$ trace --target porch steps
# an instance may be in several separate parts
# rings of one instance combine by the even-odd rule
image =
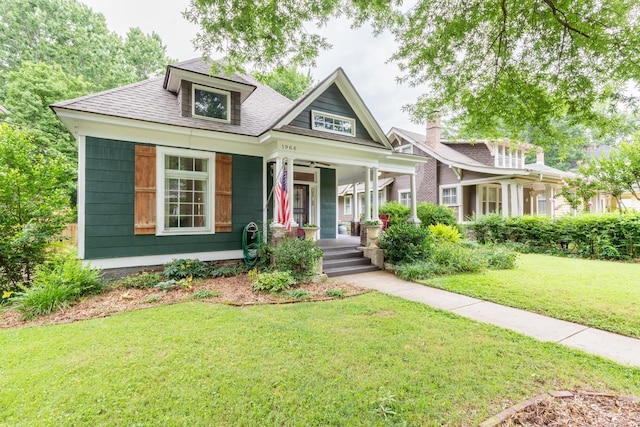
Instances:
[[[373,271],[380,270],[376,266],[372,264],[369,258],[364,257],[363,252],[355,247],[332,247],[330,248],[322,248],[324,253],[323,260],[323,272],[329,277],[334,277]]]

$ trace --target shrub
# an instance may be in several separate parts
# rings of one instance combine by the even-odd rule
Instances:
[[[212,267],[209,272],[209,276],[214,277],[230,277],[237,276],[245,272],[246,270],[245,266],[241,265],[236,266],[220,266]]]
[[[99,271],[87,265],[83,265],[76,257],[75,251],[68,250],[60,253],[53,253],[48,261],[37,267],[30,289],[22,285],[22,291],[17,293],[12,299],[13,306],[20,311],[27,320],[38,316],[45,315],[66,307],[72,302],[85,295],[101,292],[104,288]]]
[[[438,274],[445,274],[468,273],[483,271],[486,267],[486,260],[480,252],[466,247],[462,245],[447,243],[435,244],[432,250],[429,259],[431,263],[437,265]]]
[[[261,273],[254,275],[255,278],[252,284],[253,291],[266,291],[276,293],[288,288],[297,283],[296,279],[287,271],[273,271],[275,272]]]
[[[201,290],[195,292],[192,296],[192,298],[197,299],[204,299],[222,296],[220,291],[213,291],[205,289],[201,289]]]
[[[439,223],[434,225],[429,225],[428,228],[432,235],[434,239],[438,241],[442,241],[452,243],[456,243],[460,240],[462,236],[458,228],[449,226],[444,224]]]
[[[287,291],[286,290],[286,294],[289,298],[297,300],[306,299],[310,297],[310,295],[306,290],[302,289],[295,289]]]
[[[415,262],[417,263],[406,264],[398,266],[397,271],[398,276],[405,280],[418,280],[430,278],[442,274],[446,274],[440,266],[429,261]]]
[[[291,239],[283,239],[277,247],[273,248],[273,255],[276,268],[281,271],[289,271],[295,280],[303,280],[316,274],[318,260],[323,256],[323,252],[314,241],[309,240]]]
[[[388,226],[390,226],[405,222],[409,219],[410,215],[410,208],[396,201],[390,201],[380,206],[379,211],[380,214],[386,214],[390,215]]]
[[[188,276],[192,278],[204,278],[208,276],[209,268],[207,264],[197,259],[175,259],[164,265],[164,267],[162,275],[168,279],[179,280],[187,277]]]
[[[160,276],[158,273],[150,272],[142,272],[137,274],[128,276],[122,278],[116,282],[116,287],[128,288],[141,289],[146,289],[151,288],[158,284],[160,280]]]
[[[153,303],[160,302],[163,298],[163,296],[161,295],[152,295],[145,298],[146,299],[142,302],[147,303]]]
[[[344,297],[344,293],[342,290],[338,289],[330,289],[326,291],[326,295],[333,298],[342,298]]]
[[[514,269],[516,265],[517,253],[505,247],[493,246],[479,248],[479,252],[484,259],[486,264],[489,269]]]
[[[431,240],[429,232],[426,228],[418,227],[412,224],[406,223],[401,223],[390,227],[380,236],[380,248],[384,250],[385,257],[390,263],[397,264],[409,263],[424,260],[428,255],[431,245]]]
[[[1,123],[0,128],[0,292],[14,290],[18,283],[29,284],[37,266],[45,260],[49,245],[64,228],[71,218],[70,201],[68,196],[73,174],[68,161],[62,156],[55,154],[55,150],[47,150],[46,157],[35,143],[35,134],[30,131],[24,130]]]
[[[458,228],[457,219],[452,209],[446,206],[433,204],[433,203],[424,202],[417,205],[417,215],[420,220],[423,227],[428,227],[429,225],[442,224]]]

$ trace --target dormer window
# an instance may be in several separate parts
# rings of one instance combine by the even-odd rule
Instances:
[[[501,168],[524,168],[524,162],[525,154],[524,150],[518,149],[512,149],[507,145],[497,145],[495,151],[495,166]]]
[[[193,117],[208,119],[228,123],[230,122],[230,92],[193,84],[192,89],[192,111]]]
[[[317,130],[351,136],[355,136],[356,133],[355,128],[355,119],[340,116],[328,113],[316,111],[312,111],[312,129]]]

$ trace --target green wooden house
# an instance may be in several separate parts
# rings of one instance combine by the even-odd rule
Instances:
[[[204,261],[242,259],[242,230],[250,222],[265,223],[276,215],[278,207],[271,196],[274,178],[283,171],[287,171],[290,215],[297,224],[313,223],[320,225],[320,239],[337,239],[337,189],[340,184],[363,182],[376,189],[379,176],[415,175],[415,165],[423,161],[420,157],[396,152],[342,69],[338,69],[298,100],[291,101],[248,76],[210,75],[210,64],[199,58],[167,66],[165,76],[55,104],[51,108],[78,140],[78,251],[80,258],[104,269],[158,265],[175,258],[198,258]],[[377,203],[374,197],[367,214],[377,218]]]

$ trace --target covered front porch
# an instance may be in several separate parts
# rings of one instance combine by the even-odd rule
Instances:
[[[560,187],[560,182],[556,180],[543,181],[518,178],[496,179],[497,178],[471,181],[461,181],[457,189],[459,193],[457,205],[451,207],[457,210],[458,221],[462,222],[473,218],[490,214],[498,213],[505,217],[528,215],[537,215],[554,217],[556,212],[555,200]]]

